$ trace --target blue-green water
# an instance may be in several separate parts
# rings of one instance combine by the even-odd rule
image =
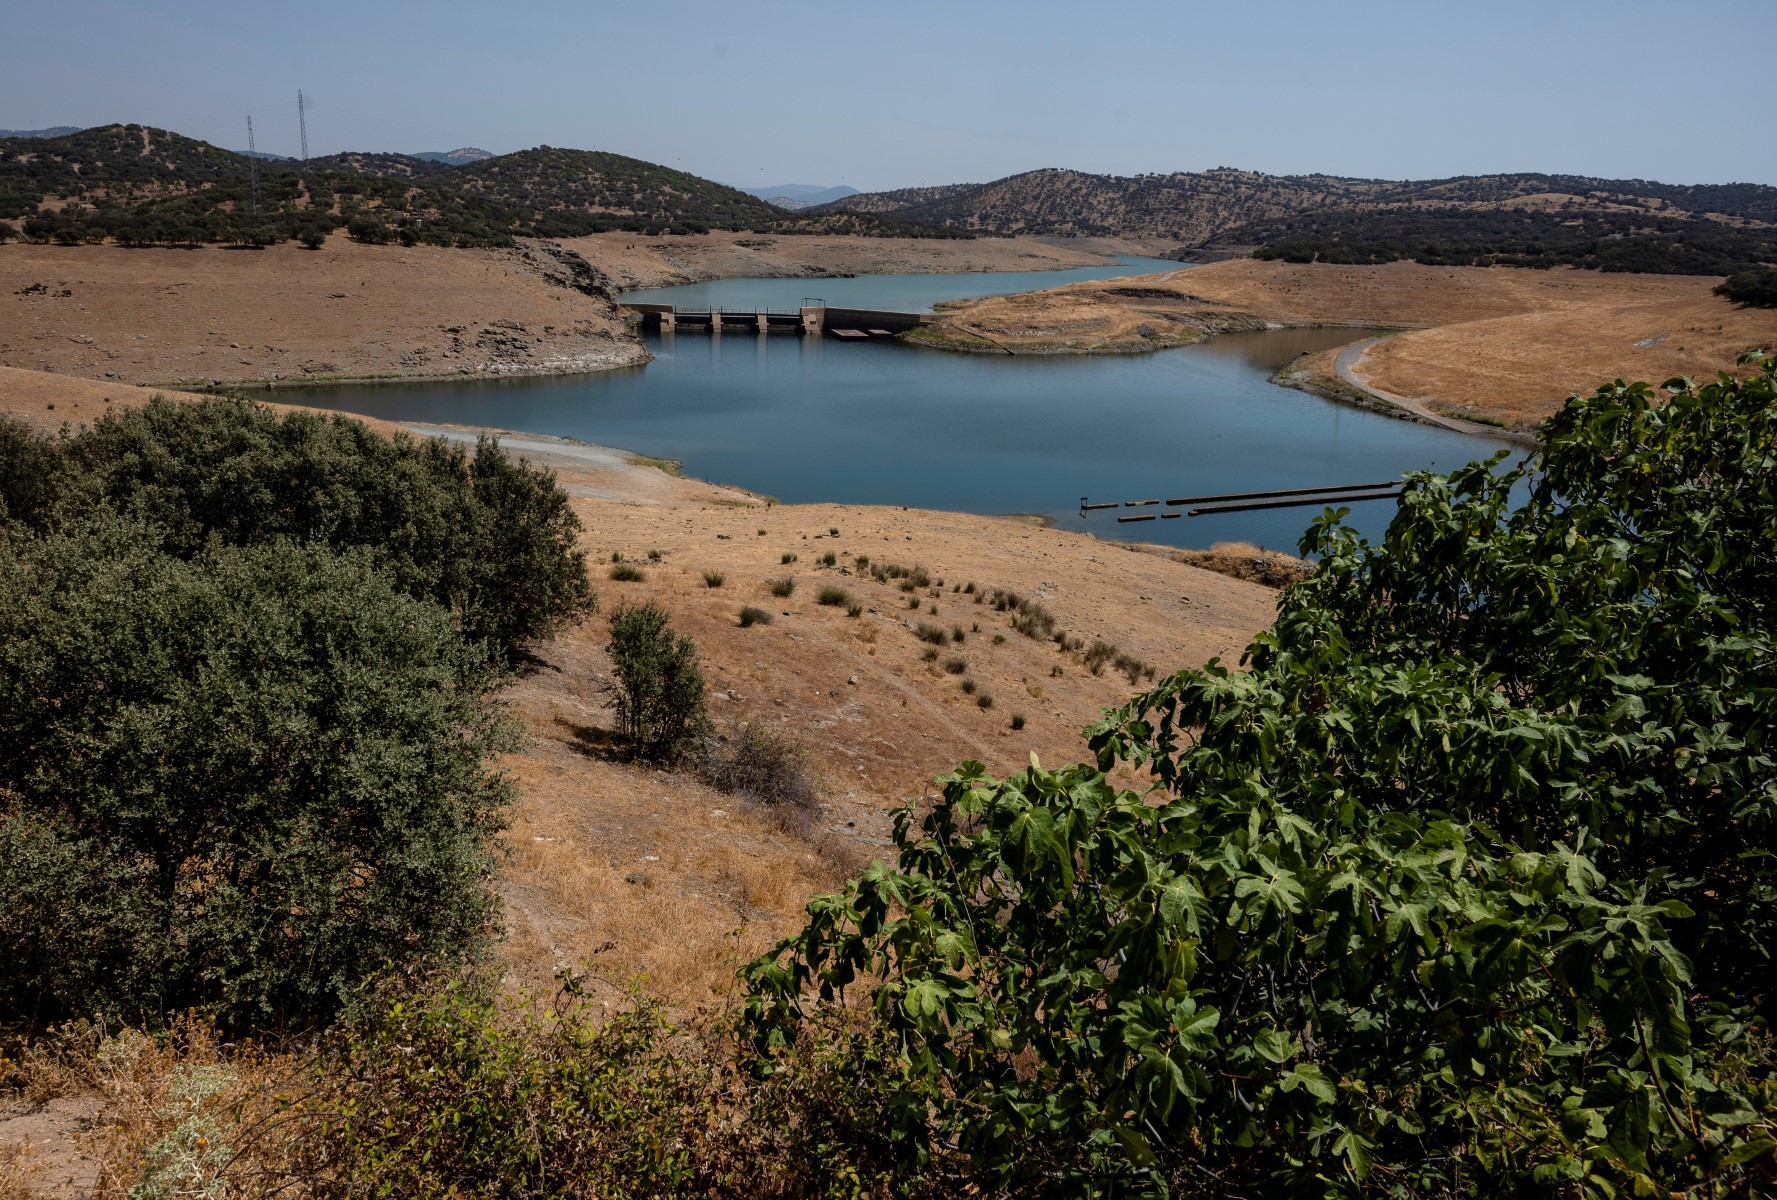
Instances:
[[[1043,513],[1064,528],[1193,547],[1236,538],[1289,550],[1319,507],[1117,524],[1114,511],[1079,515],[1079,499],[1121,500],[1383,481],[1407,469],[1448,469],[1506,447],[1501,443],[1371,414],[1267,382],[1270,373],[1302,352],[1348,343],[1363,330],[1311,329],[1228,335],[1191,347],[1143,355],[1095,357],[970,356],[885,342],[849,342],[792,335],[682,333],[647,339],[657,360],[643,367],[586,376],[315,389],[300,401],[405,422],[459,423],[565,436],[682,461],[690,475],[758,490],[789,502],[883,504],[989,513]],[[1029,275],[890,276],[837,280],[730,280],[647,293],[686,307],[791,307],[818,288],[827,303],[894,309],[946,298],[1030,289]],[[1354,507],[1353,521],[1372,536],[1380,533],[1394,506],[1374,501]],[[1045,287],[1075,272],[1042,272],[1033,277]],[[1108,274],[1151,269],[1139,262]]]

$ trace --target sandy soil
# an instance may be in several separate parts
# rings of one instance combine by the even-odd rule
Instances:
[[[875,238],[848,236],[784,236],[732,233],[649,238],[623,232],[563,240],[563,245],[576,251],[625,288],[658,287],[729,277],[828,277],[847,274],[953,273],[1060,269],[1103,264],[1113,255],[1146,255],[1173,248],[1173,244],[1114,238],[979,238],[967,240]]]
[[[326,379],[520,374],[594,370],[645,362],[647,353],[607,300],[565,287],[559,265],[531,245],[513,251],[361,246],[337,234],[318,252],[286,244],[259,251],[221,249],[136,249],[108,246],[0,245],[0,364],[127,383],[182,385],[310,383]]]
[[[1084,353],[1153,350],[1197,340],[1210,333],[1262,325],[1380,325],[1409,329],[1369,350],[1353,371],[1376,389],[1418,400],[1437,412],[1513,428],[1529,427],[1555,410],[1567,395],[1618,378],[1661,380],[1677,374],[1705,375],[1730,368],[1744,349],[1777,345],[1777,311],[1741,308],[1713,295],[1714,277],[1613,274],[1566,269],[1444,268],[1405,263],[1367,267],[1232,260],[1194,268],[970,302],[947,309],[942,325],[915,335],[935,345],[1000,353]],[[1331,356],[1309,370],[1332,382]]]

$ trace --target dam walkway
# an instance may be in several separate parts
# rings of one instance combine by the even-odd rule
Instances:
[[[817,336],[828,334],[847,340],[891,337],[935,320],[932,314],[868,309],[831,307],[818,302],[793,309],[682,309],[670,304],[619,303],[619,313],[629,319],[639,321],[645,329],[672,333],[682,328],[705,329],[716,335],[724,332],[789,333]]]

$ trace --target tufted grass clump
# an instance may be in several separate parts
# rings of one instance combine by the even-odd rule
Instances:
[[[967,659],[960,657],[953,657],[946,660],[944,668],[947,673],[957,675],[965,673],[968,667]]]
[[[851,595],[845,588],[834,585],[826,585],[821,588],[817,595],[817,603],[823,606],[837,607],[849,605],[851,601]]]
[[[1009,724],[1011,729],[1015,731],[1021,730],[1025,727],[1026,719],[1022,713],[1012,713]]]
[[[975,680],[966,677],[960,683],[961,689],[965,695],[973,695],[977,690],[977,684]]]
[[[625,562],[619,562],[610,569],[609,576],[612,580],[622,582],[641,582],[645,580],[645,572],[637,565]]]
[[[719,570],[706,570],[701,574],[707,588],[716,589],[721,588],[725,582],[725,575]]]
[[[831,551],[827,551],[819,557],[818,561],[820,565],[832,567],[837,565],[837,556],[835,552]]]
[[[994,698],[991,692],[983,691],[976,696],[976,704],[978,708],[985,711],[992,708],[994,703]]]
[[[798,560],[798,555],[794,552],[783,552],[781,556],[781,564],[786,565],[792,564]]]
[[[921,641],[929,643],[935,646],[942,646],[947,640],[945,631],[939,626],[926,622],[920,622],[915,629],[916,635]]]
[[[863,607],[860,603],[853,602],[846,605],[846,615],[850,618],[856,618],[860,617],[863,611]]]
[[[782,598],[788,597],[793,593],[795,586],[794,577],[788,576],[767,581],[772,596]]]
[[[746,628],[758,624],[770,624],[772,620],[771,613],[755,606],[748,605],[741,608],[738,615],[738,622],[741,628]]]

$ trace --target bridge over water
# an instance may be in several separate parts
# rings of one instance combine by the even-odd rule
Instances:
[[[714,335],[725,332],[790,333],[818,336],[827,333],[846,340],[890,337],[933,321],[933,314],[832,307],[818,302],[793,309],[747,309],[719,308],[703,310],[681,309],[669,304],[619,303],[619,312],[629,319],[637,320],[647,329],[670,332],[683,328],[706,329]]]

